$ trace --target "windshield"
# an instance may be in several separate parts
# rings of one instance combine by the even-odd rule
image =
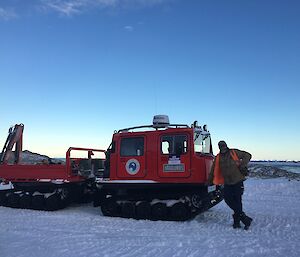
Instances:
[[[211,140],[210,135],[208,132],[200,131],[195,130],[194,135],[194,146],[195,152],[200,153],[208,154],[211,153]]]

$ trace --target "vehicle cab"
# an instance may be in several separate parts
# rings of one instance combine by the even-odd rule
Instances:
[[[202,127],[195,122],[190,126],[182,124],[170,124],[168,116],[161,115],[153,117],[153,125],[148,125],[123,129],[115,132],[113,136],[112,143],[109,149],[109,176],[110,180],[127,180],[129,181],[138,180],[151,183],[205,183],[212,164],[213,158],[210,134],[206,125]]]

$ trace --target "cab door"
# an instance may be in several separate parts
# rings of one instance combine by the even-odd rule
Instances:
[[[167,177],[171,178],[182,177],[189,177],[191,174],[191,153],[189,143],[189,134],[162,134],[160,138],[158,153],[158,175],[161,177]]]
[[[145,152],[146,146],[146,138],[142,136],[134,137],[121,137],[119,150],[117,170],[117,176],[121,178],[143,178],[146,174],[146,169],[145,171],[146,163],[146,156]]]

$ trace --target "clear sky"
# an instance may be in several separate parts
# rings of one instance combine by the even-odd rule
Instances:
[[[25,123],[24,148],[55,157],[62,157],[69,146],[107,148],[114,130],[130,126],[151,124],[154,114],[168,114],[171,122],[191,124],[196,119],[201,124],[207,124],[213,139],[214,153],[218,153],[217,142],[223,138],[230,147],[249,151],[255,159],[300,159],[300,1],[279,0],[213,0],[19,0],[0,0],[0,147],[4,144],[9,126],[18,123]]]

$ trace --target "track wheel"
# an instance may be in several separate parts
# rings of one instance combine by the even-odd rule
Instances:
[[[0,193],[0,206],[6,206],[7,200],[6,194],[4,193]]]
[[[136,207],[136,217],[139,219],[149,219],[151,214],[151,206],[149,202],[143,201],[141,202],[139,202]]]
[[[180,202],[179,202],[172,205],[171,210],[171,216],[172,220],[178,221],[182,221],[186,220],[190,218],[190,212],[188,208],[184,203]]]
[[[20,206],[20,195],[18,194],[12,193],[8,195],[7,198],[7,205],[8,207],[17,208]]]
[[[122,217],[129,218],[134,218],[135,216],[135,204],[132,202],[127,202],[123,203],[121,211],[122,215]]]
[[[28,209],[31,208],[31,199],[32,201],[30,194],[26,194],[26,193],[20,196],[20,208]]]
[[[104,216],[118,216],[120,212],[120,207],[118,203],[113,199],[106,199],[101,205],[101,210]]]
[[[45,210],[50,211],[52,211],[60,209],[61,205],[61,201],[60,197],[56,194],[52,194],[54,195],[51,195],[45,199]]]
[[[37,210],[44,210],[45,208],[45,200],[44,195],[34,195],[32,198],[32,209]]]
[[[151,206],[151,218],[154,220],[162,220],[166,219],[167,215],[167,207],[165,203],[156,203]]]

